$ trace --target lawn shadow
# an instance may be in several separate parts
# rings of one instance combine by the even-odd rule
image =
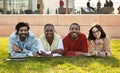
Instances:
[[[0,66],[3,70],[4,68],[4,72],[2,73],[6,72],[7,73],[7,72],[12,73],[10,72],[18,73],[22,73],[22,71],[21,71],[24,66],[25,61],[23,60],[7,60],[7,58],[3,59],[2,58],[2,62],[3,62]]]
[[[120,51],[119,49],[118,51]]]
[[[37,63],[38,62],[42,64],[48,65],[49,66],[50,65],[52,67],[56,67],[57,65],[70,64],[77,66],[83,66],[83,63],[85,67],[86,66],[92,62],[93,60],[94,62],[95,57],[91,58],[92,57],[74,57],[76,56],[72,57],[67,57],[61,56],[63,57],[47,57],[33,58],[28,58],[28,61],[26,62],[30,61],[28,62],[33,62],[33,61]],[[33,60],[30,60],[31,59]],[[89,61],[90,60],[92,61]],[[87,63],[84,63],[85,62]]]
[[[120,67],[120,60],[119,60],[113,56],[109,57],[102,58],[100,57],[95,61],[98,62],[102,65],[107,66],[108,66],[116,68]]]
[[[116,58],[112,56],[111,57],[107,57],[103,58],[104,57],[98,57],[93,56],[89,57],[71,57],[67,59],[66,58],[66,62],[67,62],[76,66],[81,67],[86,67],[90,65],[90,64],[99,63],[102,65],[106,66],[107,68],[107,66],[116,68],[120,67],[120,61]]]
[[[93,56],[91,57],[56,57],[52,58],[54,57],[50,58],[39,58],[38,61],[42,62],[40,63],[48,64],[54,67],[55,66],[60,65],[58,64],[62,65],[60,64],[66,64],[66,63],[74,65],[78,67],[86,67],[91,64],[94,64],[96,61],[96,63],[100,63],[101,65],[113,67],[115,68],[120,67],[119,63],[120,65],[120,61],[116,58],[114,56],[102,58],[103,57],[97,57]]]
[[[104,66],[108,66],[113,68],[117,68],[120,67],[120,61],[116,58],[113,56],[104,58],[100,57],[49,57],[33,58],[26,58],[26,59],[22,61],[23,60],[19,61],[18,60],[14,61],[6,61],[4,58],[3,62],[5,62],[1,65],[0,66],[1,68],[2,66],[5,70],[7,67],[8,72],[9,71],[13,70],[13,72],[20,73],[22,73],[22,70],[27,70],[27,72],[32,71],[40,70],[45,71],[47,67],[48,68],[50,67],[55,68],[59,65],[63,65],[68,67],[72,66],[79,67],[87,67],[92,64],[97,63],[99,63]]]
[[[53,66],[55,66],[59,64],[64,64],[64,57],[42,57],[38,58],[28,58],[28,59],[30,63],[31,62],[34,61],[34,62],[38,62],[42,64]],[[29,60],[29,59],[33,59],[31,60]]]

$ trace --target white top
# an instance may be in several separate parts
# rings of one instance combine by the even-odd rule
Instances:
[[[52,50],[48,50],[48,51],[45,50],[43,45],[41,39],[38,39],[38,47],[37,45],[38,49],[38,52],[41,53],[41,51],[42,51],[48,54],[52,54],[51,53]],[[63,46],[63,44],[62,39],[60,39],[58,45],[59,46],[55,49],[63,49],[64,51]],[[52,55],[54,56],[62,56],[60,54],[56,53],[54,54]]]

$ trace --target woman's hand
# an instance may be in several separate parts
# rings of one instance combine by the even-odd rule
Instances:
[[[106,57],[106,53],[101,51],[99,51],[98,54],[98,56],[102,57]]]

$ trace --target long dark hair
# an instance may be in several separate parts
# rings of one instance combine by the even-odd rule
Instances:
[[[106,34],[102,28],[99,24],[98,24],[94,25],[94,26],[90,28],[88,38],[88,40],[96,40],[96,39],[93,35],[92,30],[95,26],[101,33],[100,39],[101,38],[105,38],[106,36]]]

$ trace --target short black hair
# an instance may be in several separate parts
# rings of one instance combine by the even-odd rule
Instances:
[[[46,27],[49,26],[53,27],[54,30],[54,25],[49,23],[47,23],[44,27],[44,31]]]
[[[30,28],[28,23],[23,22],[19,22],[16,26],[15,28],[17,31],[18,32],[20,28],[26,26],[28,31]]]
[[[70,31],[71,26],[74,25],[78,26],[79,30],[80,30],[80,25],[77,23],[72,23],[69,28]]]
[[[99,24],[98,24],[94,25],[94,26],[90,28],[88,38],[88,40],[96,40],[96,39],[93,35],[92,30],[95,26],[101,33],[100,39],[101,38],[105,38],[106,36],[106,34],[102,28]]]

